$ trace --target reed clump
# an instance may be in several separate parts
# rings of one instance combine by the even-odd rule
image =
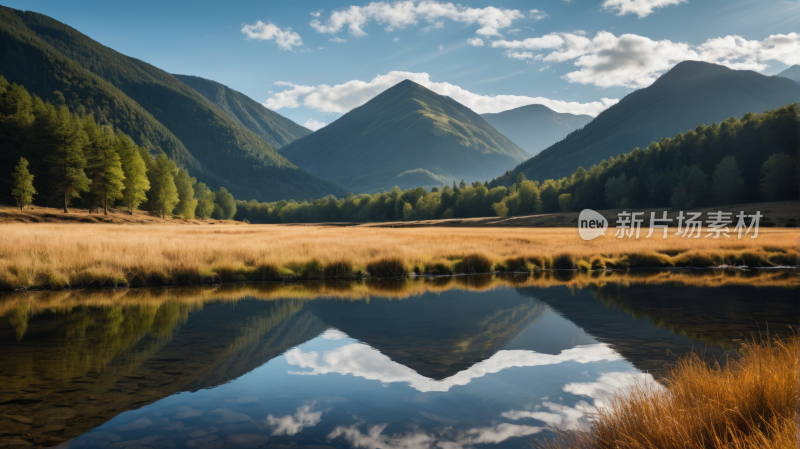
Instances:
[[[758,239],[682,239],[676,236],[665,239],[618,239],[609,236],[583,242],[574,228],[400,228],[250,225],[245,227],[228,225],[197,227],[160,225],[140,226],[57,224],[2,224],[0,230],[0,290],[31,289],[68,289],[72,288],[202,284],[245,281],[346,279],[504,272],[534,272],[540,270],[578,270],[587,272],[610,269],[691,267],[702,268],[736,265],[763,267],[798,265],[799,232],[794,229],[769,228],[760,230]]]
[[[682,358],[668,373],[664,382],[665,388],[641,382],[621,390],[589,417],[592,422],[591,431],[583,433],[559,433],[555,439],[535,444],[552,449],[573,448],[626,449],[788,449],[797,447],[795,416],[798,403],[798,356],[800,352],[800,338],[796,336],[784,340],[770,339],[745,343],[738,351],[738,357],[722,363],[710,364],[694,354]]]

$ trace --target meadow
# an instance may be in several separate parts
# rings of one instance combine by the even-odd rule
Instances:
[[[582,241],[574,228],[392,228],[316,226],[256,225],[175,226],[171,225],[138,226],[63,224],[0,224],[0,289],[7,290],[37,288],[50,289],[210,283],[261,280],[363,279],[427,274],[438,275],[502,272],[528,272],[553,269],[578,269],[584,271],[633,268],[708,267],[735,265],[762,267],[797,265],[800,232],[792,228],[761,228],[757,238],[684,239],[671,235],[666,240],[659,237],[632,239],[614,239],[612,229],[607,236],[590,241]]]

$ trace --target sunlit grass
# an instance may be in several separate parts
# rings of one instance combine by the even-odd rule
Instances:
[[[800,352],[800,339],[796,336],[787,340],[768,340],[745,343],[739,350],[739,358],[727,360],[726,364],[709,364],[695,354],[684,357],[669,372],[662,388],[655,384],[638,383],[620,391],[591,417],[593,421],[591,431],[584,433],[563,433],[542,446],[552,449],[574,448],[625,449],[789,449],[797,447],[795,412],[798,402],[798,356]]]
[[[614,268],[643,267],[707,267],[723,265],[773,266],[798,264],[798,230],[782,228],[761,229],[758,239],[683,239],[676,237],[643,239],[617,239],[610,236],[586,242],[580,239],[575,228],[393,228],[297,226],[218,226],[214,227],[87,225],[71,224],[0,224],[0,289],[101,287],[142,285],[185,284],[257,280],[344,279],[403,276],[413,274],[445,274],[575,268],[587,271]]]

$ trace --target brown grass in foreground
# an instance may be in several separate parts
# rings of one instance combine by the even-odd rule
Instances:
[[[653,384],[637,384],[620,392],[592,417],[593,423],[590,433],[560,434],[556,441],[546,442],[543,447],[551,449],[573,448],[622,449],[792,449],[797,447],[796,410],[798,403],[798,357],[800,353],[800,338],[796,336],[787,340],[769,340],[746,343],[739,351],[739,358],[727,360],[726,364],[709,365],[695,354],[684,357],[668,372],[665,389]]]
[[[758,238],[684,239],[674,237],[641,239],[618,239],[608,236],[587,242],[580,239],[575,228],[415,228],[407,229],[307,226],[213,226],[203,227],[153,226],[137,227],[105,225],[42,224],[38,225],[8,224],[0,226],[0,289],[43,288],[54,289],[99,286],[186,284],[254,280],[343,279],[402,276],[412,274],[484,273],[498,271],[525,272],[544,269],[579,268],[583,271],[635,267],[708,267],[729,264],[761,267],[798,264],[798,230],[782,228],[761,229]]]

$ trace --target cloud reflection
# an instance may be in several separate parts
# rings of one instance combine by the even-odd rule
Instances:
[[[275,417],[271,414],[266,417],[266,422],[272,429],[272,436],[286,435],[291,436],[298,433],[307,427],[313,427],[321,421],[322,412],[311,412],[315,404],[313,401],[312,403],[299,407],[294,415],[288,415],[281,417]]]
[[[593,362],[618,360],[622,357],[605,344],[580,345],[563,351],[557,355],[544,354],[526,350],[501,350],[489,358],[473,365],[469,368],[445,379],[436,380],[425,377],[410,368],[396,362],[372,347],[361,343],[352,343],[324,353],[320,356],[316,351],[305,352],[296,347],[286,353],[286,360],[291,365],[311,371],[290,371],[291,374],[304,375],[314,375],[332,373],[349,374],[371,380],[377,380],[383,383],[404,382],[421,392],[447,392],[452,386],[467,385],[471,380],[512,367],[525,367],[560,364],[566,362],[589,363]]]
[[[514,437],[528,436],[542,431],[541,427],[503,423],[495,426],[475,428],[464,431],[453,432],[451,428],[446,428],[443,433],[435,434],[420,430],[410,431],[403,434],[384,435],[383,432],[388,424],[369,426],[366,433],[362,433],[356,425],[350,426],[337,426],[328,436],[329,440],[340,437],[347,441],[348,446],[357,448],[378,449],[419,449],[426,448],[459,449],[471,447],[477,444],[496,444]]]

